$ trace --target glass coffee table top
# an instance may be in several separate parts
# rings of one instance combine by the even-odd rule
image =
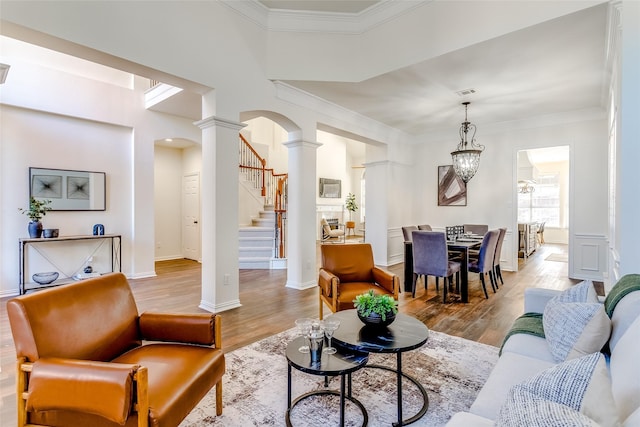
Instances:
[[[368,360],[368,353],[355,351],[345,351],[332,354],[322,353],[320,363],[312,362],[310,353],[303,353],[297,350],[306,340],[302,337],[298,337],[289,343],[286,349],[286,356],[289,363],[294,367],[300,371],[316,375],[323,375],[334,376],[352,372],[360,368],[366,364]]]
[[[385,328],[365,326],[358,317],[355,309],[336,312],[329,317],[340,319],[340,326],[334,333],[333,342],[355,351],[388,353],[403,352],[418,348],[425,344],[429,335],[429,329],[417,319],[408,315],[398,313],[394,322]]]

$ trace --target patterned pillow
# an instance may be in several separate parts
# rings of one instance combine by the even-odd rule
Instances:
[[[598,303],[599,301],[597,294],[592,281],[587,280],[574,285],[563,292],[554,298],[563,302],[593,303]]]
[[[568,407],[583,414],[603,427],[613,427],[619,425],[617,412],[612,393],[611,384],[604,356],[600,353],[595,353],[567,361],[552,367],[517,385],[513,388],[521,388],[542,399],[551,401]]]
[[[554,298],[548,302],[543,313],[542,322],[546,340],[553,358],[557,363],[595,352],[600,351],[607,342],[611,333],[611,320],[607,315],[602,304],[598,303],[588,303],[566,302]]]
[[[600,351],[609,339],[611,328],[610,320],[606,314],[603,305],[599,303],[592,281],[584,281],[573,286],[550,300],[545,307],[543,318],[543,325],[545,336],[554,360],[559,363],[569,359]]]
[[[511,390],[504,405],[501,407],[495,426],[498,427],[599,427],[596,422],[584,415],[568,406],[544,399],[520,386],[516,385]]]

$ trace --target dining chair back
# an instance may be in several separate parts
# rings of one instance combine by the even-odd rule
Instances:
[[[461,266],[459,262],[449,260],[447,243],[445,233],[429,231],[413,231],[413,271],[412,296],[415,297],[416,284],[418,276],[424,275],[425,291],[427,287],[428,276],[442,277],[446,279],[443,288],[443,302],[446,302],[447,296],[447,277],[451,287],[452,283],[451,277],[456,273],[459,282],[459,272]]]
[[[411,242],[412,240],[412,232],[418,230],[418,226],[403,226],[402,228],[404,240],[406,242]]]
[[[500,260],[503,242],[506,234],[506,228],[499,228],[499,234],[498,239],[496,244],[496,248],[493,261],[493,273],[496,286],[498,285],[498,279],[500,279],[501,284],[505,285],[501,273],[500,264]]]
[[[495,254],[497,242],[499,235],[499,230],[491,230],[484,235],[477,258],[470,259],[468,266],[468,270],[471,272],[478,273],[483,289],[486,298],[488,299],[488,294],[486,289],[485,276],[488,273],[494,293],[496,292],[493,276],[493,261]]]
[[[427,224],[422,224],[424,225],[418,225],[418,230],[425,231],[432,231],[432,227],[431,226]]]
[[[484,224],[465,224],[463,225],[464,229],[464,233],[471,233],[483,236],[488,232],[488,225]]]

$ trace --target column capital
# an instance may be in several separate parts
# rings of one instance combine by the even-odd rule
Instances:
[[[211,116],[195,122],[193,123],[201,129],[211,128],[209,127],[219,126],[239,131],[247,125],[243,123],[230,120],[215,116]]]
[[[292,140],[281,143],[288,148],[303,147],[318,148],[324,144],[318,142],[304,141],[299,139],[297,140]]]

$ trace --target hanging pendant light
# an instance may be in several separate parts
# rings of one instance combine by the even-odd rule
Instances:
[[[459,177],[466,183],[475,175],[479,166],[480,156],[485,147],[475,143],[476,126],[470,123],[467,118],[467,109],[470,102],[464,102],[461,104],[465,106],[465,121],[462,123],[459,131],[460,135],[460,141],[455,152],[451,152],[454,170]],[[468,139],[468,133],[472,131],[471,139]]]

